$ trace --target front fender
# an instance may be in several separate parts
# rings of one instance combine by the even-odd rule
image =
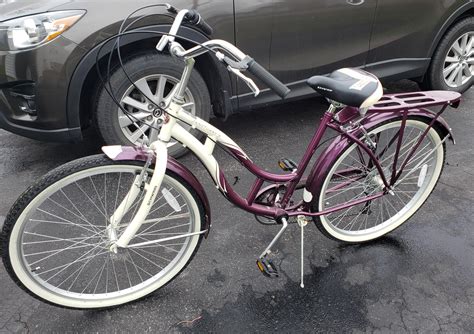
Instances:
[[[337,158],[348,146],[352,144],[351,140],[345,136],[340,135],[328,146],[318,158],[309,175],[306,182],[305,189],[312,195],[307,198],[312,200],[319,197],[318,191],[320,190],[327,172],[333,165]],[[383,113],[376,113],[370,114],[360,123],[367,129],[371,128],[383,122],[402,117],[402,112],[385,112]],[[449,137],[455,145],[455,143],[451,128],[445,120],[441,117],[439,117],[435,124],[439,130],[443,132],[444,137],[449,136]],[[435,117],[434,113],[424,109],[415,109],[410,111],[409,112],[409,116],[416,116],[430,120],[431,120]],[[353,134],[357,137],[362,136],[362,130],[358,129]]]
[[[182,178],[194,189],[204,205],[205,213],[205,228],[207,231],[204,236],[207,238],[211,225],[211,213],[208,199],[204,189],[201,184],[192,172],[186,167],[173,158],[168,155],[167,169],[168,169]],[[148,157],[148,153],[141,148],[129,146],[106,146],[101,149],[111,159],[115,161],[146,161]]]

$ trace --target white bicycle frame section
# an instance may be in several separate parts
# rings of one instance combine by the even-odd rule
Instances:
[[[157,243],[169,240],[169,238],[150,241],[144,243],[128,245],[129,243],[144,222],[153,205],[162,183],[166,169],[168,157],[167,144],[172,138],[181,143],[195,154],[202,162],[211,175],[216,187],[225,193],[227,191],[224,186],[220,181],[219,165],[213,154],[215,146],[217,142],[221,143],[226,146],[240,151],[243,156],[249,159],[242,150],[234,141],[221,131],[207,122],[191,114],[184,109],[182,104],[172,101],[166,111],[168,121],[162,126],[157,141],[153,142],[150,147],[156,157],[156,161],[154,171],[150,181],[144,188],[145,194],[142,202],[135,216],[118,239],[111,237],[111,241],[116,241],[115,245],[123,248],[137,246],[142,246],[146,244]],[[135,201],[140,192],[140,176],[137,176],[129,192],[110,218],[110,224],[113,231],[117,229],[124,215]],[[178,119],[192,126],[192,128],[197,129],[207,135],[204,145],[188,131],[181,126],[177,121]],[[175,237],[176,238],[182,238],[201,233],[191,233]],[[104,153],[109,154],[108,147],[104,147]]]
[[[168,45],[171,54],[184,60],[186,64],[179,83],[176,85],[171,98],[166,100],[164,106],[160,105],[159,109],[164,109],[165,113],[161,117],[163,123],[157,140],[150,144],[150,149],[156,157],[155,169],[149,183],[144,185],[145,195],[136,214],[120,236],[117,236],[117,229],[125,214],[136,200],[141,190],[142,176],[137,176],[131,188],[125,198],[119,205],[110,218],[110,226],[108,232],[112,250],[116,252],[118,247],[132,247],[161,242],[176,238],[181,238],[207,232],[204,231],[186,234],[174,237],[160,239],[137,244],[129,244],[145,220],[153,205],[165,175],[168,157],[167,144],[172,138],[187,147],[200,159],[212,177],[218,189],[226,193],[225,185],[221,184],[219,166],[213,155],[214,148],[217,142],[240,152],[241,156],[251,160],[234,141],[221,131],[205,121],[189,113],[184,109],[185,105],[183,97],[195,62],[193,58],[213,50],[217,58],[222,61],[225,57],[222,51],[231,56],[237,61],[242,61],[246,56],[243,52],[229,42],[222,40],[211,40],[186,50],[175,40],[174,36],[178,31],[187,10],[181,10],[175,18],[169,35],[163,35],[156,47],[158,51],[162,51]],[[207,136],[205,143],[203,144],[189,132],[180,125],[177,120],[181,121],[202,132]],[[233,68],[229,65],[228,70],[237,75],[258,95],[259,91],[253,80],[245,76],[237,69]],[[103,152],[110,156],[114,156],[114,147],[104,147]],[[152,101],[152,97],[146,97]]]

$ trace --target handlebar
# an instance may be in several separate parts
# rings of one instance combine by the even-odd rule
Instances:
[[[200,29],[205,33],[208,35],[212,35],[213,31],[212,27],[207,24],[202,17],[197,11],[193,10],[189,10],[185,15],[183,19]]]
[[[180,10],[176,16],[168,35],[163,35],[156,47],[157,50],[163,51],[165,47],[169,45],[171,53],[179,57],[188,58],[193,58],[199,55],[209,52],[209,50],[217,50],[216,55],[219,60],[227,65],[228,70],[244,80],[244,81],[257,96],[260,91],[253,81],[253,80],[243,75],[241,71],[247,70],[271,89],[283,99],[290,93],[290,89],[287,87],[253,59],[246,55],[236,47],[230,43],[222,40],[210,40],[185,51],[179,43],[175,43],[175,37],[183,21],[189,22],[199,28],[208,35],[212,34],[213,30],[202,18],[200,14],[194,10]],[[234,61],[219,51],[229,54],[237,61]]]
[[[252,59],[248,64],[248,68],[247,70],[264,83],[278,95],[283,99],[290,93],[290,89],[286,86],[263,67],[254,60]]]

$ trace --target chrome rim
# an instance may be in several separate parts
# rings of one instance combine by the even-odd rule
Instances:
[[[457,88],[467,83],[472,78],[474,69],[474,32],[468,32],[455,41],[449,50],[445,59],[443,72],[444,80],[449,87]]]
[[[160,126],[153,114],[155,107],[140,91],[144,93],[148,97],[157,105],[161,102],[171,97],[171,93],[179,80],[169,75],[159,74],[155,74],[142,78],[138,80],[126,90],[121,100],[121,104],[124,109],[131,113],[128,117],[119,107],[118,112],[118,121],[123,134],[132,144],[139,144],[143,143],[144,133],[151,142],[156,139],[158,135]],[[188,87],[184,95],[185,103],[192,103],[193,105],[186,109],[189,113],[196,115],[195,100]],[[189,125],[181,123],[182,126],[189,130]],[[176,141],[171,141],[168,146],[176,145]],[[138,91],[135,86],[139,89]]]
[[[89,302],[119,299],[133,300],[137,294],[151,287],[155,289],[169,281],[190,257],[196,244],[197,237],[191,237],[132,248],[120,249],[117,255],[109,250],[108,218],[127,193],[141,167],[131,166],[102,166],[76,173],[57,182],[37,196],[21,218],[18,240],[12,261],[15,268],[21,268],[27,277],[27,281],[35,282],[30,288],[39,295],[51,301],[62,304],[58,298]],[[132,240],[131,244],[198,231],[199,227],[193,198],[187,190],[174,179],[165,176],[162,187],[169,194],[158,196],[145,222]],[[125,215],[117,232],[120,235],[136,212],[143,197],[141,193]],[[177,205],[171,206],[166,198],[170,193]],[[174,207],[179,205],[179,211]]]

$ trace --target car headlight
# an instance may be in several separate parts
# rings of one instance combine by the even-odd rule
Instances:
[[[6,51],[23,50],[33,48],[52,40],[74,25],[86,12],[82,10],[70,10],[68,11],[59,11],[47,12],[30,16],[26,16],[2,22],[0,22],[0,51]]]

